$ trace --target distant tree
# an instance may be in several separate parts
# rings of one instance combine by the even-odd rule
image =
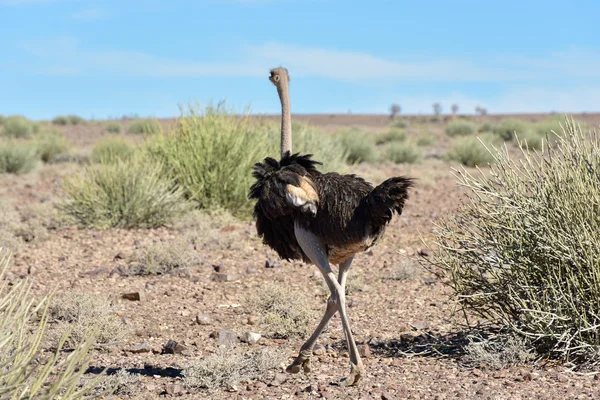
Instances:
[[[483,116],[487,115],[487,109],[479,106],[478,105],[475,109],[476,114]]]
[[[399,115],[401,111],[401,106],[397,104],[392,104],[390,107],[390,118],[393,119],[397,116],[395,115]]]
[[[433,106],[433,111],[436,116],[439,116],[442,112],[442,107],[440,103],[434,103]]]
[[[452,104],[451,109],[452,114],[455,116],[456,116],[459,110],[459,106],[456,104]]]

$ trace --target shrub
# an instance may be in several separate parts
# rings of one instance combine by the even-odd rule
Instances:
[[[84,118],[76,115],[68,115],[67,117],[69,121],[70,124],[75,125],[83,124],[87,121]]]
[[[385,133],[378,135],[376,139],[376,144],[379,145],[386,144],[392,142],[401,142],[405,141],[407,136],[406,131],[401,130],[397,129],[393,129]]]
[[[505,119],[496,125],[493,132],[505,141],[512,141],[514,138],[515,132],[519,135],[523,134],[531,128],[528,123],[524,121],[517,119]]]
[[[293,151],[305,154],[313,154],[313,158],[323,163],[318,169],[325,172],[332,171],[338,171],[344,169],[348,156],[348,152],[342,140],[336,135],[327,134],[312,126],[304,123],[297,122],[293,122]],[[279,150],[280,134],[280,129],[279,125],[272,124],[269,132],[269,139],[271,143],[275,144],[271,149],[269,154],[278,154]]]
[[[454,120],[447,124],[445,130],[446,134],[451,137],[462,136],[466,136],[474,134],[478,130],[475,124],[471,122],[463,120]]]
[[[6,118],[3,125],[3,129],[2,133],[4,136],[16,138],[29,138],[33,135],[34,131],[34,124],[22,116],[17,115],[13,115]]]
[[[491,173],[475,177],[463,170],[457,173],[459,184],[466,189],[468,199],[453,217],[440,222],[435,232],[439,246],[433,258],[432,270],[450,278],[450,284],[462,307],[523,338],[539,352],[554,355],[578,365],[597,366],[600,361],[600,336],[597,329],[600,319],[596,311],[600,292],[600,276],[597,271],[600,254],[600,223],[598,206],[600,197],[597,172],[600,168],[600,144],[595,132],[584,133],[570,120],[555,143],[542,153],[524,151],[519,160],[511,160],[506,148],[494,152],[497,162]]]
[[[171,273],[177,270],[189,268],[198,262],[193,253],[187,247],[187,243],[178,242],[173,243],[161,244],[147,248],[138,255],[134,256],[132,261],[129,266],[131,275],[161,275]]]
[[[515,366],[520,365],[532,360],[535,357],[527,347],[527,343],[520,337],[510,334],[504,334],[492,338],[474,337],[469,337],[469,343],[465,348],[465,355],[462,361],[468,366],[474,368],[480,368],[483,364],[488,368],[495,370],[505,369],[511,366]]]
[[[420,160],[422,156],[421,152],[418,148],[413,145],[409,143],[392,143],[385,149],[385,156],[387,160],[397,164],[404,163],[414,163]]]
[[[494,161],[494,157],[486,147],[490,144],[494,144],[490,137],[491,136],[483,135],[480,137],[464,137],[456,139],[453,144],[447,155],[450,160],[456,161],[467,167],[484,166]]]
[[[424,136],[419,136],[416,141],[417,146],[423,147],[432,146],[435,142],[434,138],[432,136],[428,135],[422,135]]]
[[[160,132],[161,129],[159,124],[156,120],[148,119],[143,119],[139,120],[135,120],[128,124],[128,133],[133,134],[152,134]]]
[[[375,161],[375,148],[369,136],[365,132],[354,128],[349,130],[338,132],[337,134],[348,155],[347,156],[347,162],[353,164],[353,163],[370,162]]]
[[[69,332],[68,340],[64,343],[68,347],[76,347],[85,341],[92,331],[96,332],[94,343],[94,347],[106,347],[118,343],[128,333],[128,329],[116,315],[108,299],[101,296],[88,293],[79,293],[70,292],[57,295],[50,302],[48,309],[49,320],[57,324],[55,333],[62,336]]]
[[[38,165],[38,157],[36,147],[30,143],[7,140],[0,140],[0,173],[24,174],[32,171]]]
[[[6,117],[4,115],[0,114],[0,125],[3,125],[6,119]]]
[[[31,283],[26,279],[15,281],[12,285],[3,284],[0,291],[0,398],[41,399],[74,399],[81,398],[89,394],[94,383],[93,381],[83,387],[78,386],[80,379],[88,368],[90,357],[88,353],[94,338],[93,332],[66,357],[62,356],[60,350],[67,336],[63,336],[59,342],[57,351],[46,355],[40,347],[45,335],[48,317],[46,310],[49,298],[45,296],[36,306],[31,297]],[[9,254],[0,248],[0,270],[3,276],[9,264]],[[104,395],[109,394],[106,390]]]
[[[63,133],[59,131],[48,131],[38,134],[37,147],[37,151],[40,158],[43,162],[48,162],[53,160],[57,156],[64,153],[69,149],[69,145]]]
[[[488,121],[487,121],[481,125],[478,130],[478,132],[495,132],[497,129],[499,124]]]
[[[120,133],[121,131],[121,124],[117,122],[111,122],[107,124],[106,129],[109,133]]]
[[[58,207],[65,214],[71,217],[82,226],[103,229],[112,227],[129,228],[152,228],[166,225],[175,217],[188,209],[188,205],[185,200],[183,191],[179,189],[173,180],[163,175],[163,165],[135,157],[126,161],[117,160],[113,163],[87,166],[81,174],[65,180],[63,186],[65,197]]]
[[[307,334],[309,327],[311,312],[307,299],[298,293],[292,293],[285,287],[272,284],[268,284],[253,292],[246,297],[246,302],[249,308],[260,315],[260,322],[264,329],[265,336],[273,338],[278,338],[301,337]]]
[[[281,354],[269,349],[265,349],[261,351],[256,351],[246,355],[240,351],[226,347],[218,349],[216,353],[209,355],[202,359],[197,361],[183,370],[183,382],[186,387],[196,389],[207,389],[211,390],[223,387],[230,387],[236,384],[263,376],[268,370],[277,368],[284,359]]]
[[[409,125],[407,120],[403,119],[400,119],[395,121],[391,124],[392,128],[402,129],[406,129],[408,126]]]
[[[112,163],[118,161],[124,161],[132,158],[136,151],[135,147],[130,141],[123,137],[119,136],[108,136],[97,142],[91,152],[90,159],[92,162],[101,163]]]
[[[69,118],[66,116],[57,116],[53,118],[52,123],[56,125],[59,125],[64,126],[69,124]]]

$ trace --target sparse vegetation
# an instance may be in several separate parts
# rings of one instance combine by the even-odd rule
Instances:
[[[35,145],[31,143],[12,140],[0,140],[0,173],[24,174],[32,171],[38,165],[38,158],[37,149]]]
[[[293,138],[294,150],[306,154],[313,154],[314,159],[324,163],[319,169],[324,172],[335,171],[339,172],[343,171],[348,157],[348,152],[343,142],[338,136],[334,135],[326,134],[320,130],[308,124],[293,122]],[[269,143],[278,143],[280,138],[280,130],[279,125],[270,125],[269,134]],[[269,154],[273,154],[279,150],[278,145],[271,147]]]
[[[86,342],[87,338],[94,332],[93,347],[106,347],[114,345],[124,338],[130,329],[117,317],[108,299],[101,296],[85,293],[66,292],[56,295],[49,304],[48,315],[54,326],[55,339],[53,344],[58,343],[58,338],[69,334],[64,344],[67,348],[75,348]]]
[[[132,142],[124,137],[118,136],[107,136],[96,143],[90,155],[90,161],[98,163],[112,163],[118,161],[123,161],[130,160],[136,152],[136,150]]]
[[[395,121],[391,124],[392,129],[393,128],[402,129],[406,129],[408,126],[408,121],[405,119],[399,119]]]
[[[187,243],[179,242],[164,244],[161,243],[143,250],[139,255],[134,256],[129,265],[132,275],[162,275],[174,272],[174,271],[188,268],[195,264],[197,261],[192,251],[187,248]]]
[[[347,161],[352,164],[354,163],[369,162],[374,161],[375,157],[375,148],[369,136],[364,132],[358,129],[352,129],[339,132],[337,134],[347,153]]]
[[[160,132],[161,128],[157,121],[152,119],[141,119],[139,120],[135,120],[129,123],[127,128],[127,132],[131,134],[152,134]]]
[[[249,294],[246,299],[246,303],[249,308],[260,315],[260,321],[266,337],[277,338],[302,337],[308,333],[311,311],[307,300],[301,293],[291,292],[285,287],[274,284],[268,284],[261,287],[261,289]]]
[[[510,334],[496,336],[491,338],[485,338],[478,336],[469,337],[469,343],[465,349],[466,354],[462,360],[465,365],[475,368],[480,368],[484,366],[493,370],[499,370],[507,368],[511,366],[518,366],[533,360],[535,357],[523,339]]]
[[[423,147],[431,146],[435,143],[435,139],[430,135],[420,135],[416,140],[417,147],[418,146]]]
[[[529,124],[524,121],[517,119],[505,119],[495,126],[493,132],[505,141],[512,141],[515,135],[515,131],[518,135],[525,135],[526,131],[530,130]]]
[[[407,136],[406,131],[398,129],[392,129],[389,131],[378,135],[376,139],[376,144],[379,145],[386,144],[392,142],[402,142],[406,140]]]
[[[185,386],[194,389],[205,389],[212,390],[223,387],[227,388],[235,385],[241,382],[255,379],[264,375],[267,371],[278,367],[284,359],[281,354],[269,349],[253,352],[247,355],[238,350],[227,347],[218,349],[216,353],[207,356],[184,369],[183,373]]]
[[[1,132],[3,136],[7,137],[27,139],[32,137],[35,131],[33,123],[24,117],[19,115],[13,115],[6,118],[3,124],[3,128]]]
[[[467,136],[472,135],[478,130],[475,124],[468,121],[462,120],[454,120],[447,124],[445,130],[446,134],[451,137],[463,136]]]
[[[72,218],[81,226],[105,229],[110,227],[133,228],[151,228],[165,225],[189,208],[182,191],[172,179],[164,176],[164,169],[161,164],[138,157],[123,161],[118,160],[112,163],[86,166],[80,175],[64,180],[63,188],[66,196],[58,206],[64,214]]]
[[[433,263],[433,270],[450,278],[450,284],[463,307],[524,339],[541,354],[551,354],[576,365],[597,366],[600,362],[600,340],[596,328],[600,320],[595,310],[600,294],[600,279],[597,273],[597,261],[600,257],[600,221],[597,217],[600,192],[596,171],[600,168],[600,144],[595,133],[581,131],[569,120],[557,142],[542,154],[523,153],[521,161],[512,161],[506,149],[495,151],[497,163],[490,173],[475,177],[466,171],[457,172],[459,184],[466,189],[469,198],[454,217],[441,222],[435,232],[440,246]]]
[[[403,143],[395,142],[387,146],[385,150],[385,156],[386,160],[390,161],[397,164],[406,163],[410,164],[415,163],[421,159],[422,155],[421,150],[410,143]]]
[[[112,133],[120,133],[121,131],[121,125],[119,122],[113,121],[114,122],[109,122],[106,127],[107,132]]]
[[[4,115],[0,114],[0,126],[4,124],[5,123],[6,117]]]
[[[453,144],[447,155],[450,160],[456,161],[467,167],[485,166],[495,161],[493,156],[484,145],[493,144],[493,138],[488,135],[482,135],[479,137],[461,137],[456,139]]]
[[[58,398],[68,400],[82,398],[90,394],[94,381],[82,387],[78,384],[89,363],[90,357],[88,353],[94,338],[93,332],[65,358],[60,351],[48,354],[42,353],[41,344],[45,336],[48,317],[46,309],[49,300],[47,296],[36,304],[31,298],[31,283],[26,278],[11,285],[3,284],[0,291],[0,398],[43,399],[48,400]],[[9,253],[0,248],[0,271],[4,277],[9,263]],[[64,335],[58,342],[59,351],[67,338]],[[110,394],[106,390],[102,395]]]
[[[48,131],[44,131],[38,134],[36,142],[38,155],[43,162],[50,162],[57,156],[66,152],[69,148],[69,144],[62,132],[54,130],[50,130]]]

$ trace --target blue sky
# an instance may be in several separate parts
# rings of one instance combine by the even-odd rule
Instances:
[[[96,119],[132,114],[161,117],[178,115],[178,104],[225,100],[239,111],[249,105],[254,113],[277,113],[279,105],[275,90],[267,79],[269,68],[282,65],[290,69],[292,110],[296,113],[386,113],[391,103],[399,103],[405,113],[431,113],[433,101],[442,103],[445,113],[454,102],[470,114],[478,104],[493,113],[600,111],[600,35],[597,30],[600,1],[521,1],[286,0],[148,0],[144,1],[82,0],[0,0],[0,114],[20,113],[39,120],[68,112]]]

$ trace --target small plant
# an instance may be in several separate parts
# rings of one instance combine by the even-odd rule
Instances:
[[[5,123],[6,117],[4,115],[0,114],[0,126],[4,124]]]
[[[187,247],[187,243],[177,242],[175,243],[159,244],[142,251],[140,255],[136,256],[130,264],[130,270],[133,275],[161,275],[171,273],[177,270],[186,269],[198,262],[193,254]]]
[[[416,141],[417,146],[422,147],[426,147],[434,145],[435,141],[433,137],[429,135],[422,135],[417,138]]]
[[[119,122],[113,121],[114,122],[109,122],[106,127],[107,132],[112,133],[120,133],[121,131],[121,125]]]
[[[133,134],[150,134],[159,133],[161,129],[160,126],[156,120],[148,119],[142,119],[140,120],[135,120],[130,123],[129,124],[127,129],[128,133]]]
[[[91,333],[95,332],[94,346],[102,348],[111,346],[117,343],[126,336],[129,331],[122,321],[117,317],[110,303],[106,298],[88,293],[79,293],[69,292],[56,295],[49,304],[48,313],[51,322],[56,324],[56,338],[61,337],[68,333],[68,338],[64,344],[71,348],[75,348],[85,342]]]
[[[261,319],[260,322],[264,328],[265,336],[273,338],[284,338],[305,336],[308,332],[311,314],[307,299],[297,293],[292,293],[284,287],[273,284],[268,284],[247,296],[246,303],[250,309],[260,314]]]
[[[57,156],[66,152],[69,148],[69,144],[61,131],[46,131],[37,135],[37,151],[40,158],[43,162],[50,162]]]
[[[6,117],[3,126],[2,135],[7,137],[18,138],[31,138],[35,131],[33,123],[24,117],[19,115],[15,115]]]
[[[422,155],[421,150],[409,143],[400,143],[396,142],[390,144],[385,150],[385,156],[386,160],[390,161],[397,164],[404,163],[410,164],[415,163],[421,159]]]
[[[451,137],[463,136],[467,136],[472,135],[477,131],[476,125],[468,121],[460,120],[454,120],[447,124],[445,130],[446,134]]]
[[[69,124],[69,118],[66,116],[57,116],[53,118],[52,122],[55,126],[56,125],[64,126]]]
[[[597,272],[600,255],[600,221],[597,217],[600,188],[596,171],[600,170],[600,145],[596,132],[584,132],[570,119],[565,125],[556,142],[542,152],[534,153],[523,149],[519,160],[512,160],[506,147],[493,151],[496,162],[490,173],[473,176],[467,171],[457,171],[457,177],[468,198],[455,216],[439,222],[435,231],[439,248],[432,260],[432,270],[448,278],[453,291],[464,308],[524,340],[540,354],[552,355],[578,366],[597,367],[600,363],[600,339],[596,328],[600,320],[595,310],[600,296],[600,277]]]
[[[505,141],[513,141],[515,134],[515,131],[517,135],[524,135],[526,131],[530,130],[530,126],[527,122],[517,119],[505,119],[495,126],[494,133],[498,135],[502,139]]]
[[[67,117],[70,124],[73,125],[77,125],[86,123],[86,120],[82,117],[75,115],[68,115]]]
[[[8,140],[0,140],[0,173],[24,174],[32,171],[38,165],[38,156],[36,147],[31,143]]]
[[[279,367],[284,358],[280,353],[267,349],[251,353],[247,355],[238,350],[227,347],[218,349],[216,353],[207,356],[188,367],[183,370],[184,384],[186,387],[194,389],[205,389],[212,390],[223,387],[230,387],[244,381],[258,378],[264,375],[267,371]]]
[[[399,119],[395,121],[391,124],[392,129],[393,128],[402,129],[406,129],[408,126],[409,125],[407,120],[405,119]]]
[[[65,180],[63,186],[65,198],[58,206],[61,211],[82,226],[103,229],[112,227],[129,228],[153,228],[165,225],[190,208],[184,197],[184,193],[172,179],[164,176],[162,164],[135,157],[129,160],[122,161],[118,160],[112,163],[87,166],[80,175]]]
[[[45,337],[48,318],[47,306],[50,299],[46,297],[36,303],[32,300],[31,283],[26,279],[16,281],[11,287],[4,279],[0,291],[0,399],[53,399],[57,398],[68,400],[87,397],[92,390],[95,380],[82,387],[78,383],[87,369],[90,359],[89,351],[94,340],[94,335],[92,331],[79,346],[75,347],[68,357],[63,357],[60,350],[68,336],[63,336],[58,342],[58,350],[47,355],[42,351],[41,344]],[[0,248],[0,271],[3,276],[8,266],[10,254]],[[100,395],[111,394],[108,390]]]
[[[469,367],[479,368],[482,366],[495,370],[504,369],[513,366],[517,366],[533,360],[535,357],[523,339],[513,335],[505,334],[490,338],[484,338],[479,336],[469,337],[469,343],[464,350],[466,354],[462,361]]]
[[[375,141],[377,145],[381,145],[386,144],[392,142],[402,142],[406,140],[407,135],[406,131],[398,129],[393,129],[385,133],[378,135]]]
[[[96,143],[91,153],[90,158],[91,161],[97,163],[112,163],[118,161],[124,161],[129,160],[134,156],[136,149],[132,143],[132,142],[121,136],[107,136]]]
[[[493,162],[494,158],[490,151],[486,148],[482,142],[488,145],[490,141],[490,137],[486,135],[482,135],[481,138],[473,137],[463,137],[456,139],[448,153],[447,156],[450,160],[456,161],[467,167],[485,166]]]
[[[375,157],[375,148],[369,136],[361,130],[355,129],[350,129],[350,130],[339,132],[337,134],[347,153],[347,162],[352,164],[357,163],[374,161]]]

